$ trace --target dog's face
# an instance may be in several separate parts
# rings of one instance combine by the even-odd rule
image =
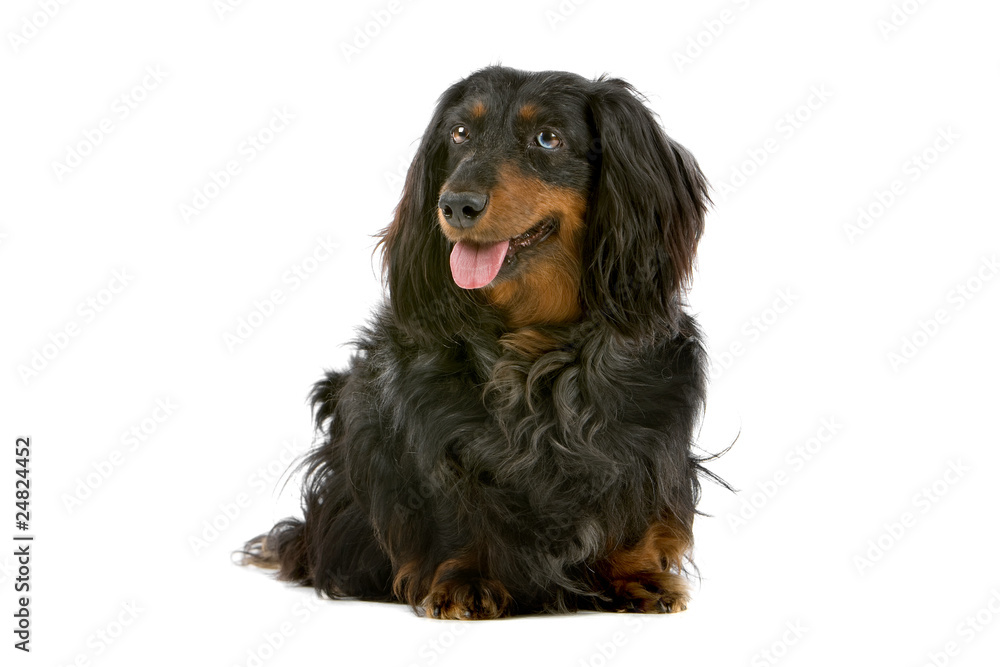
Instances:
[[[503,85],[488,76],[471,80],[460,101],[445,110],[440,140],[446,148],[446,178],[439,191],[437,217],[442,233],[453,244],[449,263],[454,282],[463,289],[484,289],[489,299],[507,311],[513,323],[526,322],[544,310],[548,321],[567,321],[580,316],[579,289],[583,232],[593,170],[593,135],[587,121],[588,103],[582,92],[585,80],[568,74],[548,73],[523,79],[518,86]],[[549,298],[537,298],[547,292]]]
[[[394,314],[414,336],[450,337],[476,318],[476,308],[493,308],[511,330],[542,324],[560,324],[592,319],[602,320],[629,338],[672,327],[679,312],[679,293],[690,272],[704,217],[708,186],[690,153],[664,135],[654,118],[625,82],[614,79],[589,80],[566,72],[527,72],[491,66],[448,88],[441,100],[408,174],[404,193],[394,221],[384,234],[385,260]]]

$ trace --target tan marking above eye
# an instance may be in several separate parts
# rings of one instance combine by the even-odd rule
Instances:
[[[518,113],[520,119],[527,122],[533,121],[537,117],[538,109],[534,104],[528,103],[523,105],[522,105]]]
[[[473,106],[471,110],[472,116],[477,119],[483,117],[486,113],[486,107],[482,101],[477,101]]]

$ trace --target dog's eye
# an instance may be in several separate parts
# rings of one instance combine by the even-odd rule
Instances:
[[[452,129],[451,135],[454,143],[459,144],[464,143],[469,137],[469,133],[468,128],[463,125],[458,125]]]
[[[562,145],[562,141],[559,136],[552,132],[547,130],[545,131],[541,131],[535,138],[537,144],[543,148],[550,150],[558,148]]]

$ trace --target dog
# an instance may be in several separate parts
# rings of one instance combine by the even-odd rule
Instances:
[[[687,608],[693,521],[703,476],[713,477],[692,445],[706,395],[706,355],[700,330],[683,303],[709,201],[707,181],[691,153],[666,135],[630,83],[606,76],[591,80],[568,72],[527,72],[493,65],[468,76],[444,91],[408,171],[400,204],[379,241],[388,296],[363,331],[347,370],[328,372],[310,394],[321,444],[304,459],[303,519],[286,519],[244,545],[241,562],[277,570],[278,579],[315,588],[322,596],[408,603],[417,614],[446,619],[488,619],[541,612],[600,611],[677,612]]]

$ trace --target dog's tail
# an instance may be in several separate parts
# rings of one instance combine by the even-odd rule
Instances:
[[[270,531],[249,540],[240,551],[236,552],[236,561],[241,565],[249,565],[264,569],[277,570],[277,579],[295,583],[305,586],[311,586],[313,582],[312,569],[309,561],[307,527],[301,520],[289,518],[277,523]]]

